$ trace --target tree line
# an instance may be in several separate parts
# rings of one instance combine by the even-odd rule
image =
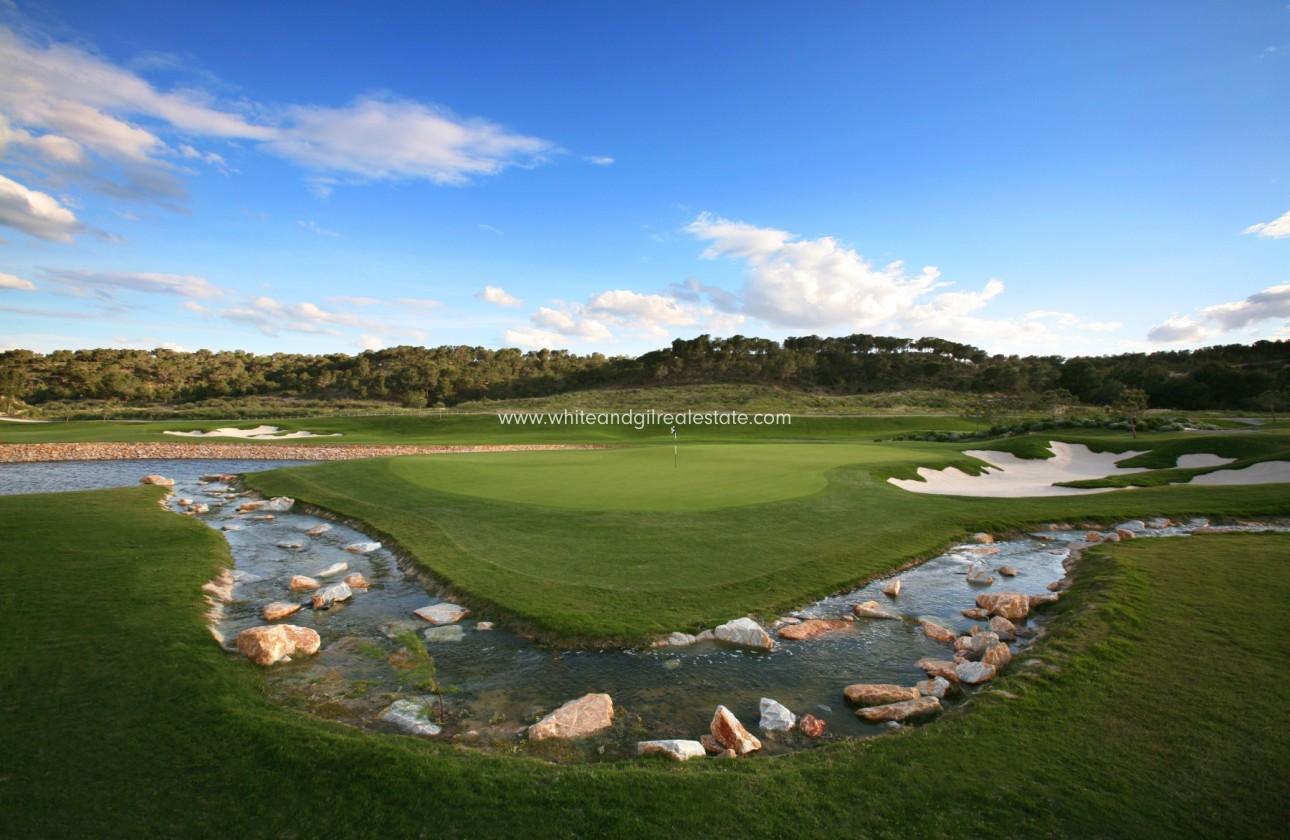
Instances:
[[[1030,398],[1061,391],[1085,405],[1112,405],[1129,389],[1142,392],[1152,408],[1277,410],[1290,387],[1290,341],[1261,341],[1191,350],[1081,357],[993,355],[973,346],[935,338],[912,339],[858,334],[844,337],[791,337],[782,342],[743,336],[676,339],[670,346],[635,357],[551,350],[523,352],[514,348],[400,346],[355,354],[255,354],[242,351],[196,351],[99,349],[40,353],[19,349],[0,352],[0,398],[32,404],[102,400],[133,404],[185,403],[209,399],[269,396],[329,400],[376,400],[409,407],[451,406],[467,401],[543,396],[588,389],[683,384],[736,383],[770,384],[796,390],[839,395],[921,389]]]

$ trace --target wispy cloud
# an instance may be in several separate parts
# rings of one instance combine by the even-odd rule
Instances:
[[[1249,226],[1242,232],[1246,234],[1254,234],[1260,237],[1277,239],[1290,237],[1290,210],[1274,220]]]
[[[314,220],[302,220],[297,222],[298,225],[319,235],[331,238],[339,238],[341,234],[321,227]]]
[[[198,276],[158,273],[115,272],[66,269],[42,269],[42,276],[56,284],[66,294],[79,297],[94,296],[107,300],[117,300],[122,292],[171,295],[188,298],[205,299],[217,298],[223,295],[223,291],[204,278]]]
[[[439,105],[388,95],[362,95],[343,106],[223,100],[196,85],[168,91],[159,89],[136,72],[73,45],[30,39],[0,26],[0,145],[21,156],[23,164],[63,183],[76,183],[114,197],[147,200],[178,210],[188,196],[181,177],[187,172],[175,161],[194,162],[226,168],[226,158],[204,144],[240,142],[289,161],[310,172],[310,185],[322,196],[339,184],[398,179],[422,180],[437,184],[461,184],[511,168],[538,166],[563,151],[548,140],[516,132],[485,118],[460,116]]]

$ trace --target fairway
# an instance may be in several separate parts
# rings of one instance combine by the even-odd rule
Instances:
[[[880,462],[888,457],[879,446],[859,444],[769,444],[757,446],[723,445],[689,445],[679,447],[675,455],[671,445],[582,452],[543,452],[441,456],[414,456],[391,461],[390,473],[412,485],[426,489],[517,504],[538,505],[579,510],[632,511],[697,511],[784,500],[823,491],[827,483],[825,472],[838,466]]]

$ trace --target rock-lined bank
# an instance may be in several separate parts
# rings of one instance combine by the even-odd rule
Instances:
[[[0,444],[0,463],[158,459],[334,461],[404,455],[534,451],[597,450],[619,448],[611,445],[545,444],[484,445],[381,445],[205,443],[136,443],[103,442],[99,443],[56,443]]]

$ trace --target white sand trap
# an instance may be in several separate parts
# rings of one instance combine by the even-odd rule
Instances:
[[[1108,453],[1095,453],[1083,445],[1053,441],[1048,445],[1055,457],[1048,459],[1023,459],[1005,451],[971,450],[963,453],[992,465],[980,476],[972,476],[954,467],[938,470],[924,467],[917,470],[922,480],[888,478],[889,482],[908,491],[925,494],[1004,498],[1077,495],[1105,492],[1114,488],[1074,488],[1053,486],[1058,482],[1108,477],[1147,471],[1143,468],[1119,468],[1116,463],[1144,453],[1140,452]]]
[[[12,416],[0,415],[0,421],[19,423],[45,423],[52,422],[48,420],[23,418]]]
[[[266,425],[262,425],[252,429],[222,428],[207,432],[197,431],[165,431],[164,434],[189,437],[226,437],[248,439],[292,439],[297,438],[341,436],[341,432],[328,435],[317,435],[308,431],[300,431],[288,433],[282,433],[279,427]]]
[[[1290,483],[1290,462],[1282,461],[1271,461],[1258,463],[1242,469],[1234,470],[1222,470],[1193,477],[1188,485],[1223,486],[1281,483]]]
[[[1178,457],[1176,465],[1179,468],[1199,468],[1221,466],[1235,462],[1236,459],[1219,456],[1211,454],[1186,454]]]

